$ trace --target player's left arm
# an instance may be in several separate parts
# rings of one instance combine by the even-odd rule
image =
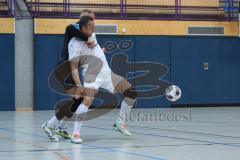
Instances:
[[[91,44],[94,44],[90,47],[93,48],[98,44],[96,35],[94,32],[91,37],[90,36],[87,43],[89,47]],[[106,51],[106,48],[102,48],[102,50],[105,54]],[[89,45],[88,43],[89,41]]]

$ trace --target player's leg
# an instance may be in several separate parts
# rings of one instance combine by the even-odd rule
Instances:
[[[59,139],[56,135],[56,134],[61,136],[64,138],[69,139],[70,137],[70,136],[67,131],[65,125],[64,127],[65,122],[63,121],[63,117],[66,116],[67,118],[71,118],[73,114],[81,103],[83,99],[81,98],[78,100],[74,99],[62,102],[57,104],[59,106],[57,106],[59,110],[56,113],[50,120],[42,125],[42,127],[44,131],[47,135],[51,141],[55,142],[59,141]]]
[[[58,125],[55,129],[54,132],[58,135],[64,138],[65,139],[70,139],[70,135],[68,131],[67,132],[67,127],[66,120],[62,119],[62,121],[61,119]]]
[[[90,88],[86,88],[84,92],[84,98],[82,103],[80,104],[75,113],[76,114],[74,126],[73,133],[71,137],[71,142],[74,143],[82,143],[82,140],[80,136],[80,133],[83,122],[87,113],[88,109],[92,103],[94,96],[96,92],[96,90],[92,88],[94,88],[94,86],[87,85],[83,85],[88,87]]]
[[[58,125],[55,130],[55,133],[60,136],[66,139],[69,139],[70,137],[70,135],[67,130],[67,126],[66,123],[67,119],[70,119],[76,111],[79,105],[82,103],[83,99],[84,98],[77,99],[74,98],[70,99],[61,106],[63,107],[58,108],[58,110],[55,115],[60,122],[59,121]],[[76,91],[76,85],[72,77],[70,76],[65,80],[65,84],[69,86],[74,86],[65,91],[67,92],[66,93],[72,96]],[[78,47],[76,47],[71,48],[74,49]],[[82,76],[84,74],[86,74],[82,72]],[[74,52],[76,51],[71,51]],[[67,67],[69,66],[68,64]]]
[[[55,127],[53,125],[49,125],[49,123],[54,124],[57,124],[59,122],[56,118],[55,116],[51,118],[48,122],[48,123],[44,123],[42,126],[42,127],[44,131],[47,135],[50,140],[54,142],[58,142],[59,140],[58,136],[57,138],[54,131]]]
[[[124,135],[131,136],[131,133],[127,130],[126,125],[126,120],[128,115],[129,117],[130,113],[130,112],[136,101],[137,95],[137,93],[129,82],[125,79],[113,73],[112,78],[115,87],[115,91],[123,95],[124,97],[122,102],[121,105],[120,111],[114,124],[114,129],[124,134]]]
[[[84,120],[79,121],[80,117],[84,119],[85,114],[87,111],[89,106],[91,105],[92,99],[91,97],[95,97],[94,96],[96,90],[88,88],[85,88],[85,100],[82,99],[84,98],[77,99],[79,100],[74,99],[66,101],[66,102],[59,106],[60,107],[58,111],[57,111],[55,115],[55,116],[51,119],[58,120],[53,122],[54,124],[55,125],[51,127],[55,127],[55,133],[58,135],[62,136],[62,137],[67,139],[71,138],[71,141],[75,143],[81,143],[80,133],[80,129],[82,125],[82,121]],[[70,134],[68,134],[65,123],[64,118],[71,118],[73,115],[73,113],[80,116],[76,116],[77,120],[75,122],[73,134],[73,136],[70,136]],[[85,83],[85,86],[88,87],[88,86],[93,88],[98,86],[101,84],[95,83],[91,83],[89,84]],[[59,125],[56,127],[57,123]]]
[[[70,137],[70,135],[67,130],[67,126],[66,123],[67,119],[70,119],[76,111],[79,105],[82,103],[83,99],[83,98],[78,99],[71,98],[73,99],[70,99],[63,104],[61,108],[61,105],[58,111],[57,111],[55,115],[60,122],[59,121],[58,125],[55,130],[55,133],[60,136],[66,139],[69,139]]]

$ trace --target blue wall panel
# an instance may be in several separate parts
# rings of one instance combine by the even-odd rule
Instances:
[[[173,104],[183,105],[186,104],[205,104],[240,103],[240,77],[238,73],[240,73],[240,56],[239,52],[240,48],[240,38],[222,37],[178,37],[156,36],[108,36],[98,35],[98,41],[101,46],[104,46],[111,41],[118,46],[113,52],[106,53],[107,59],[111,65],[111,58],[118,53],[122,53],[128,55],[130,62],[139,61],[149,61],[161,63],[169,67],[169,72],[162,78],[181,87],[183,94],[182,98]],[[53,106],[56,102],[65,97],[56,94],[48,88],[48,76],[50,72],[55,66],[61,52],[63,40],[63,35],[35,35],[35,109],[53,109]],[[160,97],[151,99],[138,100],[137,107],[169,107],[172,105],[163,97]],[[123,41],[132,41],[133,45],[129,50],[119,49],[118,45]],[[209,69],[204,71],[203,67],[203,63],[209,63]],[[112,69],[117,73],[119,68],[117,67]]]
[[[119,73],[118,72],[121,68],[120,66],[116,66],[116,68],[112,67],[111,63],[111,59],[114,55],[119,54],[126,54],[128,57],[128,61],[131,62],[140,62],[144,61],[155,62],[163,64],[167,66],[171,65],[170,64],[170,61],[169,38],[163,37],[161,39],[158,37],[137,36],[137,37],[130,36],[118,37],[102,36],[98,36],[98,40],[100,45],[104,47],[109,43],[113,42],[116,44],[118,44],[118,48],[111,52],[106,54],[107,58],[112,69],[115,73]],[[137,107],[139,108],[154,107],[170,107],[170,103],[162,96],[161,97],[153,98],[138,99],[137,103]],[[132,42],[133,46],[128,49],[121,49],[120,45],[124,42]],[[165,80],[170,80],[170,74],[166,74],[163,78]],[[128,78],[132,76],[135,76],[135,74],[129,74]]]
[[[219,93],[221,101],[221,103],[240,103],[240,51],[240,39],[238,38],[231,38],[233,39],[227,38],[229,39],[219,39],[218,41],[219,45],[218,51],[217,62],[216,67],[217,65],[216,75],[215,73],[216,77],[217,86]]]
[[[56,35],[35,35],[34,54],[35,52],[34,58],[34,62],[35,66],[34,71],[34,107],[36,110],[53,109],[53,108],[55,104],[58,100],[58,94],[55,93],[51,90],[50,89],[48,85],[48,77],[50,73],[54,68],[57,63],[59,54],[61,49],[59,45],[58,37],[60,36]]]
[[[110,36],[97,36],[99,45],[103,48],[109,46],[109,44],[116,44],[116,47],[111,47],[114,48],[115,48],[105,54],[110,67],[111,67],[112,71],[116,73],[120,73],[119,72],[120,67],[112,64],[112,58],[115,56],[113,55],[121,54],[125,54],[128,58],[128,62],[134,62],[135,54],[134,48],[135,46],[135,41],[134,43],[135,38],[130,36],[119,37],[117,36],[114,37]],[[122,49],[120,46],[123,42],[129,42],[134,45],[133,46]],[[123,76],[124,75],[120,75],[122,76],[125,78],[127,78]]]
[[[0,110],[15,110],[15,86],[14,73],[15,75],[14,68],[14,35],[8,34],[0,34],[0,74],[1,72],[0,81]]]
[[[171,68],[169,67],[170,65],[170,47],[169,49],[170,38],[166,37],[152,36],[139,36],[135,38],[135,61],[137,62],[141,62],[145,61],[152,62],[160,63],[164,65],[169,68],[168,72],[164,77],[160,78],[167,81],[170,81],[170,74]],[[162,97],[143,99],[139,99],[137,102],[137,107],[146,108],[151,107],[149,108],[169,107],[172,105],[166,100],[164,96],[160,96]]]
[[[135,60],[135,50],[134,52],[135,41],[134,43],[135,38],[131,36],[123,36],[125,37],[117,36],[108,36],[101,35],[97,36],[97,37],[99,45],[103,48],[111,48],[105,54],[110,67],[114,73],[119,75],[127,79],[128,78],[134,75],[126,74],[124,73],[128,73],[128,70],[122,69],[124,68],[120,66],[112,63],[114,58],[115,57],[118,62],[117,54],[118,55],[123,54],[127,56],[128,60],[128,62],[134,62]],[[120,95],[119,98],[119,105],[120,105],[122,97]],[[128,44],[132,44],[133,45],[128,45]],[[95,104],[97,104],[96,102]],[[124,45],[125,44],[127,45]],[[133,68],[134,70],[134,67]]]
[[[233,103],[240,103],[240,93],[238,89],[236,89],[240,87],[240,83],[236,82],[240,80],[240,76],[236,73],[240,71],[239,62],[240,58],[239,53],[239,46],[240,42],[239,39],[208,37],[178,37],[172,39],[171,44],[171,57],[172,61],[171,66],[172,70],[171,74],[172,78],[172,82],[175,83],[181,87],[183,95],[181,99],[174,104],[210,104]],[[203,69],[203,63],[209,63],[209,69],[207,70]]]

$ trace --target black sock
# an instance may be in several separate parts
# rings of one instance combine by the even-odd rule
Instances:
[[[73,98],[72,99],[59,104],[56,108],[59,110],[55,113],[56,118],[60,121],[65,115],[67,118],[71,118],[77,109],[80,104],[82,103],[83,99],[83,98],[78,99],[78,100]]]

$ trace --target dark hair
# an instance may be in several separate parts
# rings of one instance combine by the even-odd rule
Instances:
[[[89,16],[84,16],[80,19],[79,23],[80,27],[81,30],[83,27],[86,27],[86,29],[89,21],[93,21],[94,19]]]

